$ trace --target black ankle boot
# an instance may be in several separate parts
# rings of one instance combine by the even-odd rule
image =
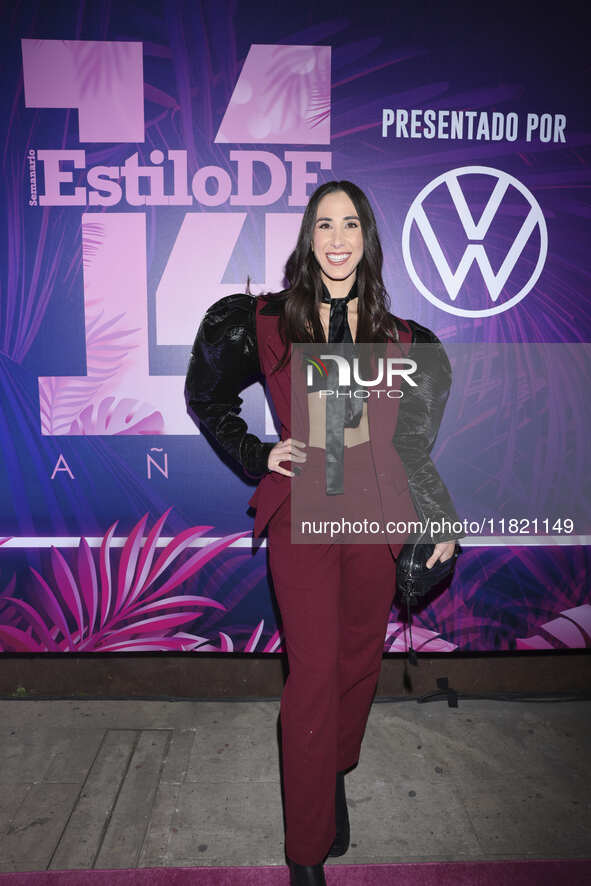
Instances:
[[[349,847],[350,839],[350,829],[347,805],[346,800],[344,778],[344,772],[338,772],[336,778],[335,803],[336,829],[336,834],[335,839],[327,856],[336,857],[345,854]]]
[[[320,863],[312,865],[300,865],[287,858],[290,874],[290,886],[326,886],[323,864]]]

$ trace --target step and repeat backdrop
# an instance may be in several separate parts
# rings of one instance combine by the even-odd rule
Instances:
[[[153,650],[279,653],[283,641],[264,546],[253,546],[249,501],[255,486],[200,433],[187,414],[183,392],[191,345],[207,306],[229,293],[278,291],[309,194],[322,181],[347,178],[363,188],[374,205],[385,255],[384,275],[393,313],[428,326],[444,343],[455,371],[452,395],[433,455],[461,515],[470,515],[454,581],[417,611],[412,628],[415,648],[427,652],[576,649],[591,645],[589,400],[591,354],[590,141],[586,32],[576,5],[561,4],[559,16],[540,12],[540,5],[499,3],[485,10],[468,3],[344,3],[330,10],[308,0],[283,8],[269,2],[49,3],[25,1],[3,14],[2,289],[0,305],[0,652],[129,652]],[[242,392],[242,415],[261,440],[277,440],[275,417],[261,382]],[[394,600],[383,650],[402,653],[407,649],[407,623]]]

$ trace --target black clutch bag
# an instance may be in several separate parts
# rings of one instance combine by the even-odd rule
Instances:
[[[423,543],[418,542],[404,544],[396,562],[396,578],[397,588],[401,596],[408,601],[411,605],[416,604],[419,598],[424,596],[434,587],[447,578],[453,573],[457,558],[461,552],[461,546],[456,542],[452,557],[443,562],[439,560],[429,569],[425,564],[432,555],[435,545],[431,543]]]
[[[457,558],[462,551],[460,545],[456,542],[453,554],[449,559],[443,562],[439,560],[430,568],[425,567],[426,562],[432,555],[435,545],[431,543],[414,542],[403,545],[396,562],[396,586],[402,600],[406,600],[409,636],[408,657],[411,664],[418,665],[417,655],[412,643],[412,621],[411,606],[414,605],[434,587],[448,578],[454,571]]]

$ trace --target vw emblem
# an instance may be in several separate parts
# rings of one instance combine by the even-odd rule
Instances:
[[[467,166],[448,171],[427,184],[413,201],[405,219],[402,238],[403,258],[410,277],[417,289],[433,304],[451,314],[466,317],[485,317],[501,313],[513,307],[529,293],[541,274],[547,256],[548,236],[544,217],[536,198],[518,179],[500,170],[482,166]],[[415,260],[421,252],[421,275]],[[481,206],[478,218],[477,202]]]

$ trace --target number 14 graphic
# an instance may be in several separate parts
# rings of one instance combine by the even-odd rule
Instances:
[[[183,394],[184,376],[153,376],[149,374],[147,286],[146,221],[144,213],[84,213],[82,219],[84,297],[87,372],[85,376],[39,377],[41,425],[43,435],[194,434],[195,428],[186,411]],[[187,363],[195,331],[207,307],[217,299],[240,289],[237,284],[220,284],[246,219],[246,212],[187,212],[156,292],[156,340],[159,345],[187,345]],[[265,213],[266,244],[265,289],[281,288],[282,262],[297,237],[301,217],[300,213]]]

